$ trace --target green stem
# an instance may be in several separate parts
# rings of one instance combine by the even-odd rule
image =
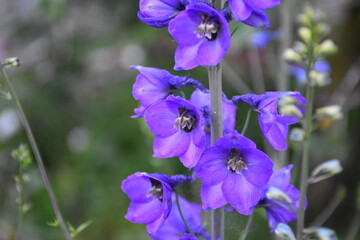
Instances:
[[[253,110],[252,108],[248,110],[246,118],[243,129],[242,130],[241,135],[244,135],[246,132],[250,121],[251,113]]]
[[[5,80],[5,83],[12,99],[17,109],[22,123],[24,127],[34,154],[41,176],[49,197],[53,210],[62,230],[64,235],[67,240],[73,240],[66,226],[59,208],[55,195],[53,191],[46,172],[45,167],[36,142],[26,116],[14,90],[5,70],[5,65],[1,65],[1,71],[3,76]]]
[[[178,208],[179,212],[179,213],[184,224],[188,232],[189,233],[190,233],[194,236],[195,236],[188,224],[182,212],[179,200],[178,194],[175,190],[176,204]]]
[[[243,234],[241,240],[245,240],[249,232],[253,219],[253,214],[254,216],[253,211],[248,218],[247,224],[246,226]]]
[[[305,135],[305,139],[302,156],[301,172],[300,183],[300,190],[301,194],[300,199],[300,203],[298,212],[297,229],[297,239],[301,240],[304,227],[304,223],[305,213],[304,208],[305,198],[307,194],[308,182],[309,170],[310,148],[312,128],[312,117],[314,94],[314,86],[309,76],[310,70],[313,69],[313,62],[311,57],[309,57],[309,65],[307,69],[307,75],[306,98],[307,99],[306,112],[304,125]]]
[[[209,86],[210,90],[211,106],[211,139],[212,145],[219,138],[223,136],[222,113],[222,75],[221,66],[220,64],[216,66],[211,66],[208,68]],[[221,209],[216,209],[211,211],[212,225],[211,231],[212,233],[212,239],[215,240],[220,239],[218,238],[224,239],[224,212],[223,208],[219,208]]]

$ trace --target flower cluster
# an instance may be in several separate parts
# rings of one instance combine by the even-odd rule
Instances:
[[[256,28],[264,29],[269,27],[269,20],[264,10],[274,7],[280,4],[280,0],[262,1],[240,0],[228,0],[228,6],[221,11],[214,9],[209,2],[201,0],[168,0],[164,1],[158,0],[140,0],[138,16],[140,20],[149,25],[157,28],[168,27],[169,32],[178,44],[175,54],[175,70],[188,70],[200,66],[215,66],[222,60],[230,46],[231,35],[228,22],[234,19]]]
[[[177,157],[186,168],[194,171],[192,176],[169,176],[157,173],[137,172],[123,181],[122,189],[128,196],[131,202],[125,218],[131,222],[146,224],[149,235],[154,239],[210,239],[209,235],[203,227],[201,221],[201,206],[188,202],[178,194],[175,188],[178,184],[191,182],[198,178],[202,183],[200,196],[203,210],[217,209],[227,205],[241,214],[250,215],[255,208],[264,206],[268,214],[271,230],[275,228],[277,223],[286,223],[294,219],[294,212],[289,210],[296,209],[295,203],[298,199],[298,192],[289,182],[290,167],[273,172],[273,162],[265,153],[258,149],[254,142],[236,130],[236,104],[246,103],[252,106],[253,111],[258,112],[260,128],[268,142],[277,150],[285,150],[288,131],[288,125],[298,123],[305,113],[304,108],[306,101],[298,92],[268,92],[261,95],[247,94],[228,98],[222,93],[222,128],[223,137],[218,138],[211,146],[212,110],[210,98],[210,90],[206,89],[203,84],[192,78],[177,76],[161,69],[131,65],[131,69],[139,71],[133,89],[133,95],[140,105],[135,111],[133,118],[144,118],[146,124],[154,135],[153,148],[153,156],[159,158],[170,158]],[[175,70],[187,70],[200,66],[216,66],[222,60],[230,46],[231,37],[229,23],[233,19],[258,28],[265,28],[270,24],[264,10],[280,4],[278,0],[265,1],[229,0],[227,5],[219,12],[209,2],[201,0],[140,0],[140,10],[138,14],[139,19],[152,27],[166,27],[178,45],[175,54]],[[281,204],[269,195],[275,187],[292,201]],[[182,86],[195,88],[190,97],[186,99]]]

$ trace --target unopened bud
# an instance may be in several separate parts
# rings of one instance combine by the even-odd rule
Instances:
[[[303,116],[303,114],[297,106],[292,104],[288,104],[290,105],[285,105],[280,107],[279,110],[280,114],[288,116],[295,116],[299,118],[302,118]]]
[[[295,52],[297,52],[301,54],[306,54],[307,50],[307,46],[302,42],[298,41],[297,40],[294,44],[293,48]]]
[[[340,173],[343,170],[339,160],[335,159],[331,160],[329,160],[319,165],[312,171],[311,176],[309,179],[309,183],[315,183],[333,176]]]
[[[315,239],[324,240],[336,240],[338,239],[336,233],[332,229],[324,227],[319,227],[315,228],[305,229],[304,232],[308,237],[308,239],[317,238]]]
[[[327,106],[320,108],[316,109],[315,113],[315,117],[316,119],[320,119],[329,118],[333,120],[338,120],[343,118],[343,115],[341,111],[341,107],[338,105],[329,105],[331,106]]]
[[[310,42],[312,38],[312,34],[310,29],[306,27],[300,27],[298,30],[298,34],[304,42],[308,43]]]
[[[316,86],[321,87],[327,86],[330,82],[329,74],[326,72],[319,72],[315,70],[311,70],[313,71],[310,71],[309,76],[312,81]]]
[[[283,58],[290,63],[298,63],[303,61],[303,59],[301,55],[293,50],[294,49],[289,48],[285,50],[283,54]]]
[[[21,63],[18,57],[13,57],[9,58],[6,58],[4,62],[4,65],[9,66],[15,67],[19,67],[21,64]]]
[[[276,227],[274,231],[276,235],[279,239],[288,240],[296,240],[294,234],[291,229],[288,225],[283,223],[279,223]]]
[[[293,203],[292,202],[292,201],[288,195],[281,190],[275,187],[270,187],[266,193],[266,198],[273,200],[277,202],[285,202],[289,204]]]
[[[316,30],[318,34],[322,36],[326,35],[330,33],[330,26],[328,24],[324,23],[320,23],[316,26]]]
[[[304,140],[305,136],[305,131],[303,129],[299,128],[293,128],[290,132],[289,136],[290,140],[290,141],[297,142],[302,142]]]
[[[329,39],[327,39],[318,46],[315,49],[315,54],[320,55],[324,55],[333,54],[337,52],[337,47],[333,41]]]

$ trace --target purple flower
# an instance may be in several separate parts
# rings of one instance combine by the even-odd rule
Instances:
[[[188,101],[179,97],[170,96],[165,100],[160,101],[150,106],[144,114],[146,123],[149,127],[151,132],[156,135],[153,146],[154,152],[154,157],[167,158],[178,156],[183,165],[188,168],[192,168],[196,165],[205,146],[205,134],[204,129],[205,121],[199,109]]]
[[[135,223],[142,223],[147,224],[148,232],[156,232],[168,216],[170,212],[172,205],[171,197],[173,192],[172,189],[172,179],[165,175],[155,173],[151,174],[140,172],[131,175],[122,182],[121,190],[127,194],[131,201],[128,211],[125,217],[127,220]]]
[[[259,124],[262,132],[269,143],[273,147],[277,150],[281,151],[287,148],[286,140],[288,132],[288,125],[297,123],[301,119],[305,112],[306,99],[298,92],[268,92],[262,95],[248,94],[240,96],[235,96],[231,99],[236,103],[244,102],[255,107],[255,111],[259,113],[258,118]]]
[[[196,67],[200,65],[205,66],[215,66],[221,61],[230,45],[230,30],[227,21],[223,15],[205,3],[199,2],[186,5],[186,10],[179,13],[178,16],[169,22],[169,32],[179,45],[176,50],[175,55],[175,70],[188,70]]]
[[[202,91],[206,91],[205,87],[199,82],[193,79],[187,77],[175,76],[171,74],[165,70],[155,68],[145,67],[136,65],[129,68],[140,71],[136,78],[136,82],[134,83],[132,93],[134,97],[142,106],[133,111],[137,114],[131,117],[136,118],[142,117],[146,109],[154,103],[164,99],[168,96],[176,92],[179,92],[179,88],[186,86],[190,86],[201,89]]]
[[[266,29],[270,27],[270,23],[268,17],[264,11],[256,9],[256,10],[254,9],[251,14],[246,20],[242,21],[244,23],[252,27],[254,27],[260,29]]]
[[[167,26],[169,21],[175,17],[179,12],[185,9],[185,5],[188,4],[188,0],[140,0],[139,6],[140,10],[138,13],[138,16],[141,21],[153,27],[160,28]]]
[[[255,143],[249,139],[239,134],[235,131],[233,131],[218,139],[213,146],[205,150],[202,155],[198,164],[195,169],[197,175],[203,183],[201,191],[201,197],[204,210],[219,208],[228,203],[240,213],[246,215],[250,214],[259,201],[262,195],[262,188],[267,184],[272,172],[273,164],[270,158],[266,156],[263,152],[257,149]]]
[[[201,91],[197,89],[191,94],[191,102],[197,107],[201,110],[205,119],[205,124],[206,142],[207,142],[206,146],[210,146],[211,142],[211,120],[210,97],[210,93],[208,92]],[[237,109],[236,105],[231,102],[233,101],[228,100],[225,95],[223,95],[222,108],[223,128],[225,134],[235,129],[236,113],[236,109]]]
[[[190,203],[181,197],[179,197],[179,203],[184,217],[191,230],[195,235],[190,234],[181,217],[178,207],[174,204],[169,216],[162,226],[159,229],[156,233],[149,235],[155,240],[198,240],[197,236],[201,236],[205,239],[209,239],[208,234],[205,229],[202,228],[201,213],[201,208],[198,204],[194,203]]]
[[[271,230],[273,232],[276,227],[279,223],[288,223],[297,219],[297,210],[299,209],[300,201],[300,191],[290,184],[292,164],[291,164],[274,172],[270,179],[268,185],[264,189],[264,197],[261,201],[259,205],[265,208]],[[306,202],[304,208],[306,208],[307,204]]]
[[[248,19],[253,14],[257,15],[264,14],[262,10],[265,10],[276,6],[280,4],[280,0],[255,0],[257,1],[251,0],[229,0],[229,5],[234,17],[237,21],[243,21]]]

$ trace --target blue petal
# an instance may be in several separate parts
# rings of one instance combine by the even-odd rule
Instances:
[[[268,29],[266,28],[270,27],[270,23],[268,17],[264,11],[254,9],[252,12],[252,14],[245,20],[242,22],[250,26],[260,29]]]

